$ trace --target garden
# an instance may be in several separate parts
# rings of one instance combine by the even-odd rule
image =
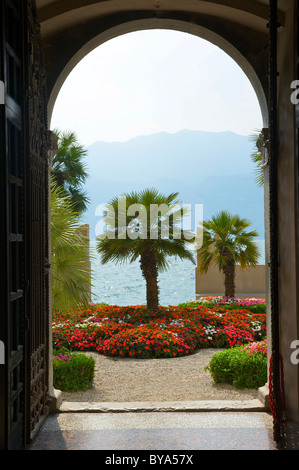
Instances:
[[[90,352],[105,356],[138,360],[167,359],[191,356],[203,349],[221,349],[219,353],[214,354],[207,368],[215,382],[231,383],[237,387],[258,387],[266,382],[267,363],[266,330],[266,300],[235,298],[235,269],[238,264],[242,269],[259,264],[260,252],[255,240],[258,235],[256,231],[251,229],[251,221],[223,210],[203,223],[203,244],[198,248],[196,237],[182,231],[181,224],[185,215],[178,193],[166,195],[153,188],[133,192],[112,198],[106,210],[110,213],[111,208],[113,217],[105,217],[107,232],[98,237],[96,248],[103,264],[110,262],[132,262],[139,259],[141,272],[146,284],[146,305],[129,306],[125,307],[102,304],[88,304],[92,285],[92,277],[86,262],[89,257],[87,241],[80,227],[80,216],[87,208],[89,200],[82,186],[88,176],[84,162],[86,151],[79,143],[74,133],[56,131],[58,150],[52,161],[51,198],[52,283],[53,327],[53,359],[54,387],[63,390],[84,390],[92,385],[95,369],[94,360],[83,353]],[[174,306],[159,306],[158,274],[169,267],[169,258],[173,256],[188,260],[196,265],[195,254],[199,271],[204,274],[213,263],[224,273],[224,297],[213,297]],[[151,220],[152,208],[164,206],[163,214],[158,211],[156,219],[148,226],[147,221]],[[142,208],[146,217],[131,214],[132,207]],[[194,250],[187,248],[186,239],[192,240]],[[169,236],[165,238],[165,228]]]
[[[267,379],[266,310],[265,300],[214,297],[175,306],[159,307],[155,314],[149,312],[145,305],[124,307],[102,304],[93,304],[65,312],[55,312],[53,321],[54,377],[60,377],[53,386],[62,389],[66,375],[65,368],[78,367],[78,355],[82,357],[79,361],[80,372],[76,371],[75,375],[85,388],[91,385],[94,371],[91,358],[84,359],[84,352],[95,352],[102,355],[121,358],[148,359],[168,358],[192,355],[204,348],[222,349],[213,356],[208,368],[214,381],[230,383],[239,388],[256,388],[265,384]],[[71,386],[68,378],[68,390],[77,390],[76,385]],[[83,369],[89,378],[82,381]]]
[[[237,263],[243,269],[258,264],[260,253],[255,241],[258,233],[251,229],[251,221],[223,210],[203,223],[203,244],[198,248],[195,236],[193,251],[187,247],[185,235],[189,241],[193,239],[180,228],[181,237],[177,236],[179,227],[185,215],[178,193],[166,195],[153,188],[133,192],[112,198],[108,206],[114,216],[105,218],[107,232],[98,237],[96,248],[103,264],[110,262],[132,262],[139,259],[141,272],[146,284],[146,305],[122,306],[88,303],[92,285],[92,277],[86,262],[89,257],[87,240],[80,227],[80,216],[88,207],[88,198],[82,186],[88,176],[84,163],[85,150],[79,143],[75,134],[71,132],[61,133],[57,130],[58,150],[52,162],[51,197],[52,287],[53,323],[53,361],[54,387],[64,391],[85,390],[92,386],[95,370],[95,359],[84,354],[88,352],[108,357],[143,360],[170,359],[191,356],[203,349],[221,349],[219,353],[214,354],[207,368],[215,382],[230,383],[237,387],[257,387],[265,384],[267,368],[266,325],[266,305],[264,300],[235,298],[235,270]],[[195,265],[195,253],[199,271],[204,274],[213,263],[224,273],[224,297],[205,298],[176,306],[159,306],[158,274],[168,269],[169,258],[173,256],[188,260]],[[152,207],[167,207],[166,213],[158,213],[153,224],[144,223],[150,219]],[[132,207],[142,208],[145,218],[130,214]],[[118,217],[124,207],[126,217]],[[169,236],[165,238],[164,233],[166,228]],[[156,229],[152,237],[152,224]]]

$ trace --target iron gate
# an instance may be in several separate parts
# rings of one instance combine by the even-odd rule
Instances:
[[[1,17],[0,56],[0,84],[4,91],[4,104],[0,105],[0,163],[1,167],[0,188],[1,219],[0,242],[0,284],[1,288],[0,303],[0,340],[5,349],[5,360],[0,366],[0,449],[20,449],[30,442],[48,412],[47,402],[48,358],[48,279],[46,266],[48,262],[47,167],[47,126],[45,92],[45,78],[43,71],[39,27],[34,1],[12,0],[2,0],[0,8]]]
[[[1,21],[0,44],[0,92],[4,83],[5,105],[0,104],[0,197],[1,217],[0,244],[0,310],[0,344],[5,346],[5,364],[0,364],[0,448],[7,449],[21,448],[30,442],[48,414],[47,398],[48,380],[48,269],[49,264],[48,241],[48,191],[47,130],[45,80],[42,56],[39,24],[36,11],[35,0],[2,0],[0,5]],[[274,396],[279,423],[275,423],[275,439],[280,440],[281,396],[279,377],[279,321],[277,243],[277,84],[277,0],[270,0],[269,29],[269,102],[270,120],[269,125],[270,137],[269,148],[270,152],[271,272],[272,341],[275,373]]]
[[[29,255],[28,266],[30,282],[27,301],[29,322],[28,341],[30,382],[27,379],[27,392],[29,396],[27,405],[30,418],[30,424],[27,433],[27,440],[32,439],[48,414],[47,398],[48,386],[48,355],[49,347],[48,343],[49,329],[49,281],[48,277],[49,257],[48,222],[48,142],[47,119],[47,106],[45,86],[46,82],[41,45],[40,28],[34,0],[29,0],[27,4],[27,24],[28,50],[27,61],[28,65],[27,80],[26,121],[28,125],[27,134],[27,150],[29,158],[27,200],[29,205],[28,220],[28,251]]]

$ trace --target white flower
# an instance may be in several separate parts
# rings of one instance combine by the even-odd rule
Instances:
[[[212,335],[217,333],[217,329],[213,328],[215,327],[209,326],[204,328],[206,334],[212,334]],[[209,339],[212,339],[210,336]]]
[[[251,325],[253,331],[260,331],[261,329],[261,324],[258,322],[252,322]]]

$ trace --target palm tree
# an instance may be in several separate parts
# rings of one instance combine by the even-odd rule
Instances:
[[[89,265],[90,255],[87,240],[80,229],[79,216],[74,210],[70,198],[64,195],[63,190],[52,181],[51,188],[51,232],[52,254],[52,298],[54,310],[65,310],[86,303],[90,301],[91,283],[91,277]]]
[[[249,231],[245,230],[252,225],[247,219],[241,218],[237,215],[232,215],[226,211],[222,211],[211,218],[211,220],[203,222],[203,243],[201,248],[197,251],[198,255],[198,267],[201,274],[207,272],[209,267],[213,264],[218,266],[220,271],[224,272],[225,280],[225,296],[230,297],[235,297],[235,275],[236,265],[239,264],[242,269],[246,269],[250,266],[254,266],[258,264],[260,253],[258,247],[254,241],[258,235],[256,231]]]
[[[257,148],[257,143],[260,137],[261,131],[259,130],[255,130],[253,134],[250,137],[251,142],[255,143],[255,148],[252,152],[250,156],[252,162],[254,163],[255,167],[255,181],[258,187],[263,187],[264,185],[264,171],[262,167],[263,162],[263,158],[262,154]]]
[[[176,256],[182,259],[187,259],[195,264],[192,253],[187,249],[185,237],[190,239],[190,233],[183,232],[181,225],[182,218],[185,214],[184,210],[179,206],[178,193],[173,193],[167,196],[160,193],[155,189],[146,189],[139,192],[134,192],[113,198],[107,207],[107,214],[106,221],[108,231],[98,239],[97,250],[101,255],[102,263],[113,262],[133,262],[139,259],[141,271],[146,283],[146,293],[147,307],[149,311],[157,311],[159,304],[158,273],[169,268],[169,257]]]
[[[75,211],[82,213],[86,210],[89,200],[82,188],[88,176],[84,162],[84,158],[86,157],[87,151],[78,141],[75,133],[70,131],[62,132],[55,130],[54,133],[58,139],[58,150],[52,161],[52,176],[57,185],[64,190],[64,194],[70,196]]]

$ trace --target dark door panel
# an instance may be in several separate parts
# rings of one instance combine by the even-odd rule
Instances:
[[[4,83],[5,104],[0,105],[0,199],[1,219],[0,242],[0,284],[1,288],[0,303],[0,340],[5,348],[5,364],[0,364],[0,449],[22,449],[32,440],[48,413],[47,399],[48,387],[48,271],[44,268],[48,257],[48,171],[47,146],[47,116],[45,94],[45,78],[43,67],[39,25],[35,8],[35,2],[31,0],[2,0],[0,6],[0,48],[0,81]]]

